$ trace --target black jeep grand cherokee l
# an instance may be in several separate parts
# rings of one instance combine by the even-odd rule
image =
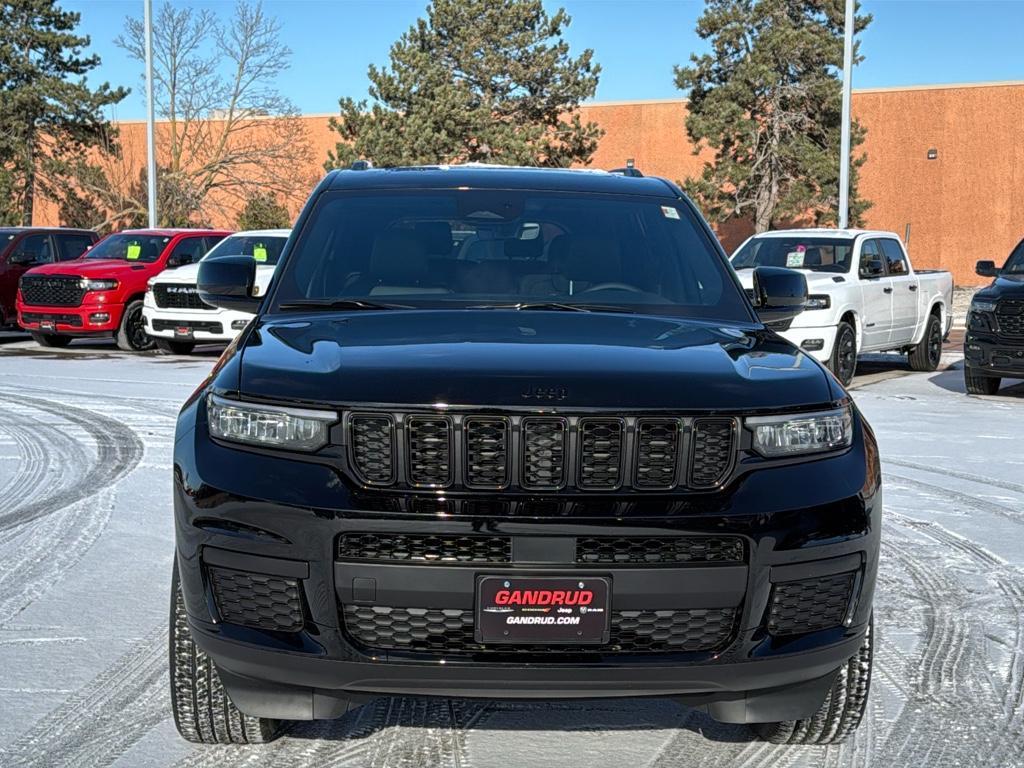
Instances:
[[[881,509],[880,472],[875,438],[842,387],[818,363],[767,329],[744,294],[711,230],[677,187],[660,179],[553,170],[442,167],[334,172],[319,185],[298,221],[266,298],[252,299],[253,261],[230,256],[201,264],[198,289],[208,303],[259,312],[180,413],[173,460],[177,550],[171,619],[171,677],[175,721],[185,738],[200,742],[262,742],[274,737],[282,720],[333,718],[377,695],[417,695],[530,699],[663,695],[704,709],[720,721],[752,724],[768,740],[792,743],[837,741],[856,728],[865,707],[872,656],[871,607],[878,557]],[[798,273],[765,267],[757,272],[757,301],[764,320],[797,312],[807,287]]]

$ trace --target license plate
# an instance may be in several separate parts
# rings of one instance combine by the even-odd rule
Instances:
[[[51,320],[41,320],[40,323],[40,328],[43,330],[55,330],[55,322]]]
[[[479,576],[477,583],[476,641],[480,643],[521,644],[606,644],[609,638],[609,579],[600,577],[555,577],[521,578],[497,576]]]
[[[175,328],[175,335],[179,337],[192,337],[192,329],[187,326],[183,326]]]

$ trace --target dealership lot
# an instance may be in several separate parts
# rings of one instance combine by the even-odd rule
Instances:
[[[1024,766],[1024,520],[1024,384],[1006,385],[996,398],[966,398],[958,353],[948,348],[940,373],[914,374],[900,360],[879,356],[863,362],[853,395],[880,437],[885,475],[886,524],[879,596],[879,655],[868,720],[848,745],[826,748],[784,748],[753,741],[744,728],[717,724],[700,714],[663,701],[534,704],[385,698],[333,723],[301,724],[281,741],[260,749],[193,748],[177,737],[170,716],[166,669],[168,587],[173,544],[170,497],[170,460],[176,409],[209,371],[218,351],[211,347],[190,358],[121,354],[108,344],[76,344],[65,350],[45,350],[13,337],[0,348],[0,598],[0,765],[216,766],[228,765],[435,766],[579,765],[724,766]]]

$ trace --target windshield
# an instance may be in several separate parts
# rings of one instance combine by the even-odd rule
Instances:
[[[109,259],[144,262],[149,263],[154,262],[158,259],[171,238],[163,235],[146,235],[123,233],[109,236],[98,243],[84,254],[85,259]]]
[[[1002,273],[1013,274],[1024,274],[1024,239],[1016,247],[1010,255],[1002,269]]]
[[[749,308],[724,263],[687,206],[660,199],[592,194],[486,190],[448,190],[398,193],[336,192],[322,196],[286,262],[274,300],[274,312],[309,301],[331,304],[359,300],[410,307],[491,307],[544,304],[660,314],[751,321]]]
[[[832,238],[794,237],[771,237],[756,237],[749,240],[734,254],[730,262],[736,270],[765,266],[804,269],[817,272],[847,273],[850,267],[853,241]]]
[[[205,255],[203,259],[216,258],[222,256],[242,255],[252,257],[259,264],[276,265],[284,246],[287,241],[287,236],[275,235],[234,235],[226,238],[220,242]]]

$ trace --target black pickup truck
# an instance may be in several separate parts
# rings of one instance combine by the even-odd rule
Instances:
[[[174,500],[177,548],[171,617],[171,685],[175,721],[185,739],[208,743],[253,743],[272,739],[284,721],[335,718],[373,697],[395,695],[539,699],[668,696],[729,723],[751,723],[762,737],[780,743],[829,743],[855,730],[865,709],[872,659],[871,623],[882,506],[878,452],[872,431],[835,377],[763,324],[799,312],[806,300],[806,280],[794,271],[768,267],[755,270],[754,309],[708,225],[678,187],[661,179],[597,172],[455,166],[333,172],[320,183],[301,214],[266,297],[253,298],[254,262],[231,254],[201,263],[197,284],[204,302],[258,313],[180,412],[174,451]]]
[[[964,373],[966,390],[969,394],[992,395],[998,392],[1002,378],[1024,378],[1024,239],[1012,252],[1002,268],[997,268],[993,261],[979,261],[976,266],[976,274],[993,279],[992,283],[975,293],[970,307],[964,348],[965,358]]]

